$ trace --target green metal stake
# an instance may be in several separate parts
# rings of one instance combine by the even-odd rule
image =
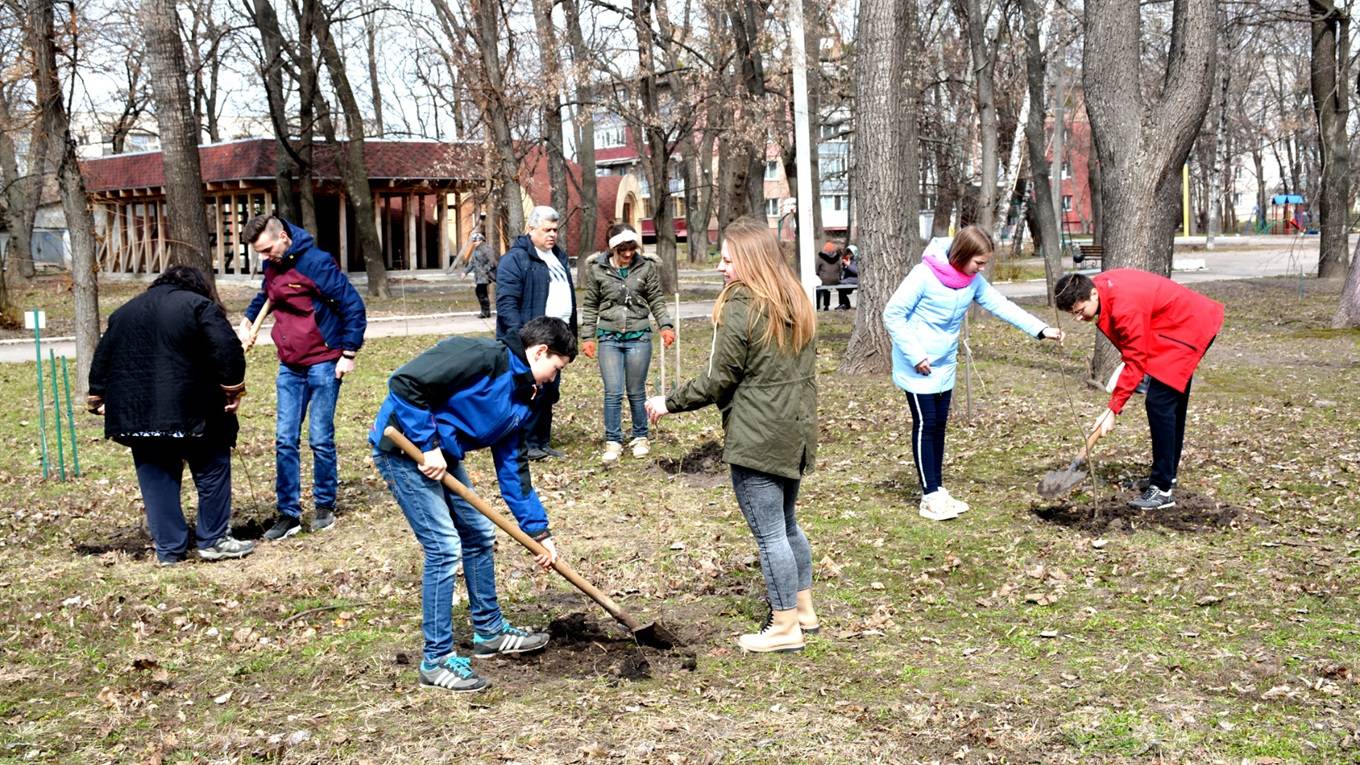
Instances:
[[[61,481],[66,480],[62,425],[60,413],[60,399],[58,386],[56,378],[56,363],[54,350],[49,350],[51,387],[53,392],[54,416],[54,422],[56,433],[56,439]]]
[[[63,380],[65,389],[67,414],[70,430],[70,439],[73,462],[73,470],[75,478],[80,476],[80,469],[78,457],[78,443],[72,405],[71,391],[68,372],[67,357],[61,357]]]
[[[40,330],[37,311],[32,311],[33,319],[37,367],[37,385],[41,462],[44,481],[49,477],[49,466],[45,422],[45,407],[42,368]]]

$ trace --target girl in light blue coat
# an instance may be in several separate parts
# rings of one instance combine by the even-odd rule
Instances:
[[[919,509],[920,516],[933,520],[950,520],[968,509],[968,504],[952,497],[941,483],[945,431],[956,374],[958,339],[965,314],[973,302],[1033,337],[1061,341],[1064,334],[1015,305],[979,275],[993,255],[994,245],[990,235],[978,226],[967,226],[954,239],[938,238],[931,241],[923,256],[923,262],[912,269],[884,308],[883,321],[893,341],[893,380],[905,392],[913,419],[912,440],[913,455],[923,494]]]

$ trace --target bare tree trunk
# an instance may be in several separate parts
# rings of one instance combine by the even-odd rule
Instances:
[[[560,65],[557,36],[552,17],[553,0],[534,0],[533,4],[539,45],[540,63],[543,71],[542,82],[543,91],[539,95],[543,100],[542,112],[543,134],[551,197],[551,204],[563,217],[563,227],[570,216],[566,161],[564,154],[563,125],[560,94],[562,82],[559,78]],[[586,255],[586,251],[579,251],[578,255]]]
[[[995,230],[993,212],[997,202],[998,144],[998,117],[995,102],[995,46],[989,46],[986,29],[987,19],[980,0],[962,0],[957,6],[958,13],[965,18],[973,73],[976,86],[975,94],[978,110],[978,118],[981,174],[975,212],[974,223],[989,231]]]
[[[1038,241],[1044,258],[1048,301],[1052,303],[1054,283],[1062,276],[1063,269],[1061,244],[1054,207],[1051,202],[1053,195],[1049,161],[1046,154],[1046,121],[1044,83],[1048,67],[1040,42],[1041,9],[1034,0],[1022,0],[1026,49],[1026,70],[1030,107],[1024,129],[1035,202],[1032,206],[1037,225]],[[1061,133],[1061,122],[1056,122],[1054,129]],[[1054,155],[1061,168],[1061,154]],[[1058,175],[1060,187],[1061,169]]]
[[[382,94],[381,85],[378,74],[376,42],[378,23],[378,10],[369,8],[364,20],[368,72],[372,104],[374,112],[374,117],[376,136],[380,138],[385,135]]]
[[[206,274],[210,285],[215,285],[214,269],[203,199],[203,186],[197,140],[198,131],[191,112],[183,47],[179,34],[174,0],[142,0],[141,16],[162,147],[166,196],[170,263],[196,267]]]
[[[1227,141],[1228,94],[1231,75],[1231,66],[1222,66],[1220,70],[1218,108],[1215,114],[1216,118],[1213,149],[1211,155],[1213,159],[1212,164],[1208,171],[1209,188],[1208,195],[1208,218],[1206,228],[1206,249],[1211,250],[1215,249],[1215,237],[1221,233],[1222,225],[1220,211],[1223,174],[1230,160]]]
[[[594,136],[595,124],[594,118],[595,96],[589,69],[594,57],[586,45],[580,22],[578,0],[561,0],[567,27],[568,40],[574,66],[574,85],[576,104],[574,113],[576,138],[577,160],[581,168],[579,195],[582,211],[580,234],[575,250],[581,263],[595,247],[595,235],[599,217],[597,173]]]
[[[654,36],[651,24],[651,0],[632,0],[633,17],[639,55],[639,85],[642,110],[642,126],[646,144],[645,164],[651,189],[652,216],[656,234],[656,253],[660,263],[661,286],[665,294],[675,293],[678,280],[676,257],[676,241],[669,180],[670,148],[661,120],[654,55]]]
[[[891,343],[881,318],[882,310],[911,265],[919,258],[920,246],[915,213],[919,206],[918,144],[916,131],[919,94],[913,51],[920,46],[914,0],[862,0],[856,26],[854,166],[852,180],[857,203],[861,250],[859,293],[855,324],[840,371],[848,374],[883,373],[891,369]]]
[[[1348,243],[1348,203],[1350,196],[1350,151],[1347,131],[1350,55],[1349,16],[1333,4],[1332,0],[1309,0],[1308,6],[1311,14],[1312,48],[1310,80],[1313,109],[1318,125],[1317,146],[1321,156],[1321,192],[1318,196],[1321,232],[1318,277],[1344,276],[1347,267]]]
[[[346,143],[344,152],[339,156],[344,184],[354,208],[360,248],[363,255],[368,281],[368,295],[390,297],[391,291],[374,216],[374,203],[364,159],[364,128],[363,119],[333,37],[327,12],[317,0],[305,0],[316,40],[346,121]]]
[[[336,141],[336,131],[330,118],[329,107],[319,91],[317,68],[312,48],[313,22],[309,13],[298,13],[299,44],[295,47],[299,82],[299,108],[300,140],[295,158],[298,168],[298,201],[304,228],[310,231],[317,231],[314,182],[314,151],[316,128],[320,127],[323,135],[334,145]],[[345,201],[356,222],[356,231],[360,237],[361,250],[364,234],[358,220],[360,213],[353,198],[347,194]],[[373,211],[368,210],[366,219],[371,220]],[[381,252],[380,242],[374,246],[377,252]],[[376,237],[376,224],[373,231]]]
[[[54,160],[71,244],[78,397],[83,398],[88,388],[89,370],[100,333],[100,322],[96,275],[94,225],[78,163],[62,92],[57,62],[52,2],[32,2],[28,10],[27,42],[33,57],[37,107],[41,121],[37,128],[50,137],[52,144],[50,159]],[[44,166],[50,157],[44,157]]]
[[[1352,254],[1352,262],[1345,281],[1337,310],[1333,318],[1332,324],[1333,328],[1349,328],[1360,327],[1360,241],[1357,241],[1356,252]]]
[[[509,121],[508,94],[505,88],[498,44],[502,24],[498,0],[470,0],[469,4],[475,21],[467,31],[471,34],[481,57],[480,85],[477,100],[497,155],[496,169],[502,191],[506,216],[505,226],[513,237],[526,230],[522,203],[523,193],[518,176],[519,168]],[[445,0],[431,0],[436,11],[451,21],[455,18]]]
[[[1086,40],[1083,57],[1085,91],[1095,153],[1101,165],[1102,235],[1105,268],[1132,267],[1161,272],[1170,266],[1171,228],[1161,194],[1176,178],[1203,121],[1211,95],[1216,54],[1216,0],[1174,0],[1171,43],[1165,73],[1143,72],[1140,5],[1119,0],[1087,0],[1085,8]],[[1108,345],[1097,344],[1091,367],[1093,379],[1102,381],[1118,357]],[[1147,98],[1142,91],[1142,77],[1156,74],[1164,83],[1159,95]]]
[[[11,136],[17,133],[9,105],[0,94],[0,183],[4,184],[6,228],[9,234],[6,251],[0,261],[0,268],[7,268],[6,276],[26,283],[35,275],[31,249],[31,238],[46,165],[45,157],[49,141],[40,119],[33,124],[30,130],[30,144],[25,175],[20,176],[16,148]]]
[[[764,100],[767,94],[760,44],[760,20],[765,14],[765,8],[757,4],[757,0],[739,0],[728,8],[736,54],[736,61],[740,68],[740,84],[746,95],[747,108],[753,108]],[[738,145],[730,147],[739,151],[740,155],[729,159],[738,163],[731,177],[732,206],[729,211],[734,218],[760,211],[764,202],[764,145],[743,141]]]
[[[290,133],[287,112],[287,97],[283,86],[284,54],[284,43],[271,0],[253,0],[251,18],[260,35],[263,58],[260,68],[276,143],[275,158],[275,191],[276,207],[286,219],[301,221],[301,209],[293,187],[294,151],[289,141]]]

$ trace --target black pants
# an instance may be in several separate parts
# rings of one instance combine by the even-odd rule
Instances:
[[[816,310],[828,310],[830,306],[831,289],[824,287],[820,287],[815,290],[816,296]]]
[[[489,283],[479,283],[475,285],[475,293],[480,306],[480,316],[484,318],[490,316],[489,287]]]
[[[552,407],[558,401],[560,393],[560,375],[550,383],[542,385],[531,409],[526,444],[527,448],[545,448],[551,446],[551,433],[553,416]]]
[[[1182,451],[1191,381],[1187,381],[1186,390],[1182,393],[1154,378],[1150,382],[1145,400],[1152,447],[1151,485],[1168,492],[1175,483]]]
[[[158,559],[163,561],[182,560],[187,552],[188,531],[181,505],[180,493],[184,461],[188,463],[199,497],[196,536],[199,549],[210,547],[228,533],[231,513],[231,464],[229,448],[223,445],[198,443],[196,439],[148,439],[132,447],[132,453],[150,530]]]
[[[942,484],[942,469],[946,429],[952,394],[951,390],[939,393],[925,394],[906,393],[913,420],[912,433],[912,447],[918,478],[921,482],[923,494],[930,494],[940,489]]]
[[[852,308],[851,304],[850,295],[854,290],[853,286],[849,288],[837,288],[838,298],[838,308],[842,310],[848,310]]]

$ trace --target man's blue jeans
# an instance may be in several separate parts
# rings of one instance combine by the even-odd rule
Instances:
[[[310,416],[308,442],[313,455],[313,500],[316,507],[334,508],[338,486],[334,423],[334,417],[341,381],[335,377],[336,362],[323,362],[310,366],[299,368],[280,363],[276,381],[277,395],[276,442],[276,486],[277,506],[280,513],[295,518],[300,518],[302,511],[300,503],[300,440],[302,423]]]
[[[632,437],[637,438],[647,438],[649,433],[645,402],[646,395],[645,386],[653,349],[650,335],[636,340],[601,340],[598,345],[598,355],[604,390],[604,406],[605,440],[622,443],[622,399],[626,392],[629,402],[632,426]]]
[[[422,474],[415,462],[402,455],[374,449],[373,460],[400,506],[424,552],[422,587],[424,658],[432,663],[453,652],[452,608],[455,583],[454,571],[461,556],[472,625],[477,634],[494,637],[504,631],[505,623],[497,601],[494,565],[494,528],[491,522],[464,500]],[[463,462],[453,461],[449,466],[449,473],[466,486],[470,486]]]

